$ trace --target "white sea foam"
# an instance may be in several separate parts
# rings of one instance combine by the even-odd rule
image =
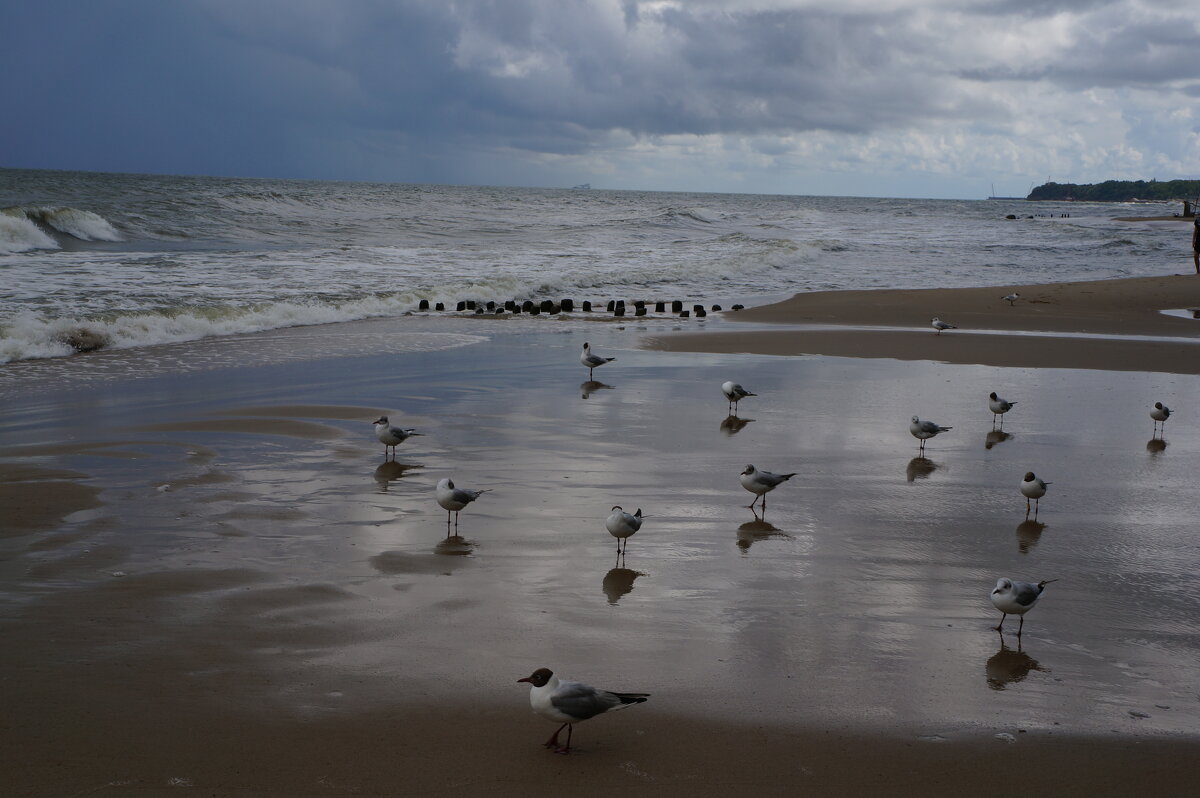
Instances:
[[[72,354],[82,349],[101,348],[123,349],[158,344],[191,341],[212,337],[396,315],[415,305],[413,296],[401,294],[388,297],[370,297],[337,303],[301,302],[281,302],[246,308],[225,307],[171,311],[160,313],[132,313],[101,320],[76,318],[44,319],[31,312],[19,313],[0,328],[0,364],[17,360],[55,357]]]
[[[12,254],[39,249],[59,249],[59,244],[19,210],[4,209],[0,214],[0,254]]]

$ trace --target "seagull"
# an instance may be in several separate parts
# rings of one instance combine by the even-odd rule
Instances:
[[[1158,431],[1158,423],[1162,421],[1165,430],[1165,421],[1171,416],[1171,410],[1160,402],[1156,402],[1150,414],[1155,423],[1155,430]]]
[[[385,457],[386,459],[388,447],[392,447],[392,455],[395,456],[395,447],[410,437],[424,435],[411,428],[403,428],[391,425],[387,416],[382,416],[373,423],[378,440],[385,445]]]
[[[516,681],[531,684],[530,705],[536,713],[562,724],[545,744],[546,748],[554,749],[554,753],[569,754],[571,738],[574,724],[607,712],[622,709],[634,704],[645,702],[649,698],[649,693],[620,693],[601,690],[580,682],[558,679],[549,668],[538,668],[531,675]],[[559,747],[558,736],[564,728],[568,729],[568,738],[565,745]]]
[[[1046,494],[1048,485],[1053,483],[1046,482],[1039,478],[1032,472],[1027,472],[1024,476],[1023,480],[1020,486],[1020,491],[1027,499],[1027,516],[1030,509],[1029,500],[1034,499],[1036,503],[1034,507],[1035,517],[1036,519],[1038,503],[1040,505],[1040,498]]]
[[[615,357],[603,357],[596,355],[591,352],[590,343],[584,342],[580,358],[581,363],[589,369],[589,381],[592,377],[593,369],[615,360]]]
[[[743,488],[757,496],[757,498],[748,506],[753,510],[755,504],[761,497],[763,510],[765,515],[765,495],[783,482],[794,476],[796,472],[785,474],[778,474],[757,469],[754,465],[748,464],[738,478]]]
[[[474,490],[456,488],[452,480],[448,478],[442,478],[437,484],[435,493],[437,502],[442,508],[447,510],[447,525],[450,525],[450,513],[454,511],[454,525],[458,526],[458,513],[485,492],[489,492],[492,489]]]
[[[995,425],[997,416],[1001,416],[1007,413],[1018,402],[1010,402],[998,396],[996,392],[989,393],[989,408],[993,414],[993,422]]]
[[[730,414],[736,414],[738,402],[743,398],[750,396],[756,396],[758,395],[748,391],[741,385],[731,381],[727,381],[722,384],[721,389],[728,401],[730,406]]]
[[[938,335],[940,335],[941,331],[948,329],[957,329],[957,326],[943,321],[936,317],[931,320],[931,326],[936,330]]]
[[[612,506],[611,513],[607,518],[605,524],[606,528],[611,535],[617,539],[617,553],[622,553],[623,549],[621,541],[624,540],[627,548],[627,539],[641,529],[643,518],[640,507],[634,514],[625,513],[621,506]]]
[[[1013,306],[1020,295],[1016,292],[1013,292],[1001,297],[1002,300],[1009,302],[1010,306]]]
[[[1044,580],[1036,584],[1004,578],[999,578],[990,597],[993,605],[1002,612],[1002,619],[996,630],[1002,632],[1002,626],[1008,614],[1016,614],[1022,616],[1017,637],[1020,637],[1023,627],[1023,617],[1037,602],[1046,585],[1057,580]]]
[[[942,432],[949,431],[953,427],[941,426],[931,421],[922,421],[919,417],[914,415],[911,420],[910,427],[910,433],[921,441],[919,450],[923,453],[926,440],[931,438]]]

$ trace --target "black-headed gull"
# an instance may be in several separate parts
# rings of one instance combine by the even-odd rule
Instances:
[[[996,630],[1002,632],[1002,626],[1008,614],[1018,614],[1021,619],[1018,632],[1019,637],[1023,629],[1023,617],[1038,601],[1046,585],[1057,580],[1044,580],[1036,584],[1005,578],[999,578],[990,597],[993,605],[1002,612],[1002,619]]]
[[[1161,421],[1165,430],[1165,421],[1171,416],[1171,410],[1161,402],[1156,402],[1150,412],[1150,414],[1155,423],[1155,432],[1158,432],[1158,425]]]
[[[589,343],[585,342],[582,347],[580,359],[581,363],[589,369],[589,380],[592,379],[592,373],[594,368],[604,365],[615,360],[615,357],[602,357],[592,353]]]
[[[640,508],[633,514],[623,511],[622,506],[613,506],[610,514],[607,518],[605,524],[606,528],[611,535],[617,539],[617,550],[620,555],[626,547],[628,538],[640,530],[643,520],[642,512]],[[622,540],[626,542],[622,547]]]
[[[729,405],[729,410],[731,414],[736,414],[738,402],[743,398],[751,396],[757,396],[757,394],[748,391],[741,385],[731,381],[727,381],[722,384],[721,389],[728,401]]]
[[[993,414],[993,423],[995,424],[997,416],[1001,416],[1010,411],[1017,402],[1010,402],[998,396],[996,392],[989,393],[989,408]]]
[[[753,509],[756,503],[761,499],[763,511],[765,515],[765,495],[779,485],[794,476],[796,472],[785,474],[777,474],[759,469],[749,463],[740,474],[739,481],[743,488],[757,496],[748,507]]]
[[[1048,485],[1053,484],[1040,479],[1032,472],[1026,472],[1020,485],[1020,490],[1027,500],[1027,516],[1030,510],[1029,500],[1032,499],[1036,502],[1034,506],[1035,518],[1037,513],[1037,508],[1040,503],[1040,498],[1046,494]]]
[[[941,320],[937,317],[934,317],[931,321],[931,325],[939,336],[943,330],[952,329],[957,329],[957,326]]]
[[[373,423],[378,440],[385,445],[385,457],[387,456],[389,446],[392,450],[392,455],[395,456],[395,447],[410,437],[423,435],[412,428],[402,428],[390,424],[387,416],[382,416]]]
[[[938,434],[951,430],[952,427],[939,425],[934,422],[926,420],[921,420],[918,416],[914,415],[911,419],[910,426],[910,433],[915,437],[920,440],[920,451],[923,452],[926,440],[934,437]]]
[[[1016,300],[1020,297],[1019,293],[1013,292],[1001,297],[1002,301],[1008,301],[1011,307],[1014,305]]]
[[[568,754],[570,750],[571,736],[574,724],[607,712],[622,709],[634,704],[646,702],[649,693],[621,693],[602,690],[580,682],[558,679],[549,668],[538,668],[531,675],[516,681],[530,684],[530,703],[533,710],[542,716],[562,724],[544,745],[557,753]],[[566,745],[559,746],[558,736],[565,727],[569,731]]]
[[[469,504],[491,489],[473,490],[456,487],[451,479],[443,478],[437,483],[435,494],[437,503],[443,508],[447,510],[447,524],[450,525],[450,513],[454,511],[454,525],[458,526],[458,513]]]

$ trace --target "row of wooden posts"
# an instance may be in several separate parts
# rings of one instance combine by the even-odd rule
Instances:
[[[531,315],[569,313],[576,311],[574,299],[567,298],[558,301],[544,300],[537,302],[530,300],[510,300],[500,303],[494,301],[480,302],[473,300],[459,300],[454,309],[458,312],[472,312],[476,315],[490,313],[498,315],[506,312],[515,314],[524,313]],[[684,318],[691,316],[704,317],[709,311],[701,304],[693,304],[690,310],[684,308],[684,301],[676,300],[669,303],[671,308],[670,312]],[[608,300],[606,311],[618,317],[626,316],[626,302],[622,300]],[[643,300],[632,301],[632,315],[640,317],[647,315],[649,303]],[[668,302],[658,301],[653,303],[655,313],[666,313]],[[593,303],[585,300],[580,305],[580,312],[594,312]],[[421,299],[417,310],[430,311],[429,300]],[[446,311],[446,303],[438,302],[432,308],[436,311]],[[710,309],[715,312],[724,309],[719,304],[713,304]],[[744,305],[734,304],[730,308],[735,311],[743,309]]]

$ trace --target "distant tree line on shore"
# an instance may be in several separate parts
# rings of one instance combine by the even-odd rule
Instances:
[[[1078,184],[1049,182],[1032,189],[1026,200],[1063,200],[1123,202],[1139,200],[1176,201],[1200,197],[1200,180],[1180,180],[1162,181],[1152,180],[1124,181],[1111,180],[1096,184]]]

